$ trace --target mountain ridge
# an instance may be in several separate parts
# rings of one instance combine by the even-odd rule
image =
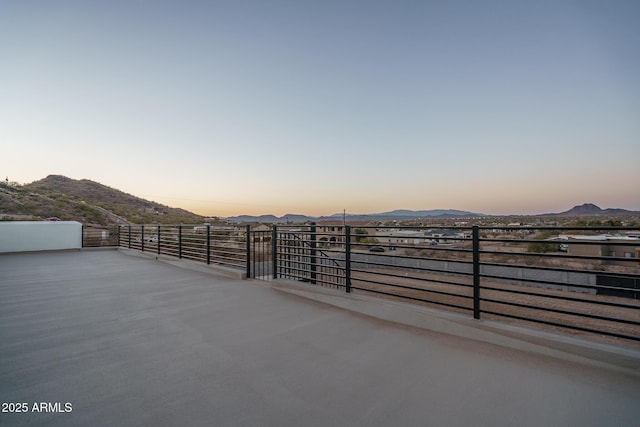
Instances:
[[[200,223],[204,221],[204,217],[179,208],[173,208],[132,195],[88,179],[77,180],[60,175],[50,175],[45,178],[17,187],[3,184],[0,189],[0,217],[31,217],[36,220],[54,217],[64,220],[76,220],[87,224],[106,225],[116,223]]]
[[[341,219],[345,216],[349,221],[382,220],[398,220],[424,218],[473,218],[489,216],[484,214],[458,210],[450,209],[416,210],[399,209],[391,211],[367,214],[336,213],[328,216],[311,216],[296,214],[286,214],[279,217],[272,214],[258,215],[243,215],[227,217],[227,220],[235,222],[296,222],[321,221]]]
[[[45,178],[25,185],[11,185],[3,182],[0,186],[0,219],[17,219],[58,217],[62,219],[71,219],[90,224],[133,223],[201,223],[205,221],[205,217],[180,208],[173,208],[126,193],[122,191],[88,179],[77,180],[60,175],[50,175]],[[603,209],[592,203],[583,203],[563,212],[532,215],[493,215],[453,209],[442,209],[420,210],[398,209],[391,211],[367,214],[336,213],[328,216],[311,216],[289,213],[279,217],[271,214],[259,215],[240,215],[225,218],[230,221],[241,223],[302,223],[312,221],[330,221],[342,220],[343,216],[350,221],[389,221],[393,220],[501,217],[537,217],[619,216],[640,215],[640,211],[612,208]]]
[[[585,203],[576,206],[566,211],[558,213],[547,213],[528,215],[492,215],[452,209],[415,210],[401,209],[386,212],[367,214],[336,213],[328,216],[313,216],[286,214],[279,217],[272,214],[258,215],[243,215],[227,217],[227,220],[235,222],[262,222],[266,223],[283,222],[300,222],[334,220],[345,218],[350,221],[402,220],[428,218],[429,219],[499,217],[550,217],[554,216],[561,217],[584,216],[621,216],[640,215],[640,211],[634,211],[618,208],[609,208],[603,209],[592,203]]]
[[[619,216],[639,214],[640,212],[617,208],[609,208],[603,209],[592,203],[585,203],[581,205],[577,205],[566,211],[559,213],[544,214],[540,216],[604,216],[602,215],[611,216]]]

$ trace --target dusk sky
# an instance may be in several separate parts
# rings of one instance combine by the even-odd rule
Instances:
[[[640,211],[640,1],[428,1],[273,0],[191,1],[1,0],[0,9],[0,178],[27,183],[55,174],[90,179],[135,195],[205,215],[290,214],[328,215],[338,212],[369,213],[400,209],[458,209],[490,214],[530,214],[563,211],[585,202]]]

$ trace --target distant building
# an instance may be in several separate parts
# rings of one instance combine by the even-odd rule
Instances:
[[[444,244],[458,243],[462,240],[469,237],[464,232],[452,230],[441,229],[422,231],[424,230],[401,229],[378,229],[376,232],[376,239],[381,243],[385,243],[393,245],[397,244],[399,245],[404,244],[421,245]]]
[[[434,230],[427,230],[424,234],[428,242],[433,243],[458,243],[462,240],[467,239],[471,237],[468,233],[461,231],[442,229],[438,229]]]
[[[564,235],[554,239],[564,241],[563,245],[568,255],[628,258],[640,258],[640,239],[636,236],[616,236],[603,234],[601,235]]]
[[[321,242],[332,244],[344,244],[345,224],[351,227],[351,231],[353,234],[355,228],[370,225],[369,221],[349,221],[343,222],[343,220],[324,220],[316,222],[316,233],[318,237],[317,240]]]
[[[422,231],[406,229],[378,229],[376,232],[376,238],[380,243],[384,243],[389,245],[410,244],[418,245],[424,243],[425,239],[425,233]]]

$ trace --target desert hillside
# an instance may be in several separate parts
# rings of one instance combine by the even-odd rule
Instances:
[[[15,219],[34,220],[56,217],[62,220],[76,220],[85,224],[105,225],[119,223],[198,223],[203,221],[203,217],[182,209],[174,208],[140,198],[87,179],[77,180],[58,175],[50,175],[43,179],[26,185],[11,185],[3,182],[0,186],[0,219],[9,220]]]

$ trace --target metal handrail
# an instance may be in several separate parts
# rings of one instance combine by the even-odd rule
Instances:
[[[530,237],[536,232],[629,232],[640,236],[640,228],[604,226],[587,227],[407,226],[357,226],[368,232],[374,228],[377,232],[366,237],[388,241],[355,241],[355,230],[347,225],[337,233],[320,231],[318,225],[309,224],[295,228],[276,225],[262,235],[270,240],[258,251],[252,229],[209,226],[206,233],[186,233],[182,226],[130,225],[118,227],[118,244],[133,249],[192,259],[202,262],[222,262],[239,269],[246,260],[247,275],[251,276],[251,262],[260,257],[260,263],[271,262],[274,268],[270,276],[309,282],[322,286],[338,287],[348,292],[354,291],[469,312],[476,318],[499,318],[557,327],[640,342],[640,261],[639,257],[605,256],[588,245],[614,246],[635,256],[634,250],[640,251],[640,240],[609,241],[541,240]],[[318,248],[319,236],[335,237],[334,247]],[[438,230],[449,230],[459,235],[439,235],[436,245],[430,244]],[[571,244],[569,253],[543,251],[558,249],[560,244]],[[402,237],[393,230],[415,230],[416,234]],[[383,246],[384,253],[376,253],[365,250],[372,246]],[[502,238],[480,235],[489,231],[504,234]],[[227,233],[238,233],[233,238]]]

